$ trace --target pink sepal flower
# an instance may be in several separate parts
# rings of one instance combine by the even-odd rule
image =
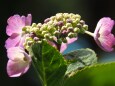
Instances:
[[[99,47],[103,49],[103,50],[108,52],[113,51],[113,47],[115,44],[115,38],[113,34],[111,32],[114,25],[114,20],[112,20],[112,19],[108,17],[103,17],[105,18],[100,19],[98,23],[97,24],[96,28],[94,32],[94,38]]]
[[[27,14],[29,15],[27,17],[23,16],[15,15],[10,17],[7,21],[8,24],[6,28],[6,32],[8,36],[11,36],[6,40],[5,45],[6,49],[10,48],[11,47],[22,46],[25,38],[24,39],[25,35],[23,35],[22,30],[23,27],[31,24],[32,18],[31,14]]]
[[[18,77],[27,72],[30,66],[31,61],[31,57],[22,49],[24,48],[18,47],[12,47],[7,50],[7,55],[9,59],[7,65],[7,72],[10,77]]]

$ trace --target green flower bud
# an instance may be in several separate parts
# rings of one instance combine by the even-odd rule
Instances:
[[[48,30],[47,29],[48,25],[47,24],[43,24],[41,28],[40,27],[40,31]]]
[[[37,43],[41,44],[43,42],[41,41],[37,41]]]
[[[67,26],[62,26],[61,30],[67,30]]]
[[[70,23],[66,23],[67,28],[68,27],[72,27],[72,24]]]
[[[57,43],[60,44],[62,43],[62,39],[57,39]]]
[[[30,46],[26,45],[25,48],[27,50],[29,50]]]
[[[59,31],[55,31],[54,34],[55,36],[59,36],[60,34],[60,32]]]
[[[78,22],[77,26],[80,30],[82,27],[83,26],[79,23]]]
[[[26,26],[22,28],[22,31],[27,32],[25,33],[30,32],[31,26]]]
[[[39,29],[40,28],[34,27],[31,29],[33,30],[31,31],[36,33]]]
[[[75,16],[75,13],[72,17],[72,18],[77,19],[79,19],[80,21],[81,17],[79,14],[77,14]]]
[[[21,30],[26,32],[27,28],[26,26],[22,28],[23,29]]]
[[[64,18],[68,19],[70,17],[68,13],[63,13]]]
[[[76,27],[76,29],[75,27],[73,31],[76,33],[79,33],[80,31],[80,29]]]
[[[47,39],[41,39],[45,42],[47,42]]]
[[[50,34],[46,34],[45,33],[44,38],[48,39],[51,35]]]
[[[27,41],[27,45],[30,46],[35,42],[32,41]]]
[[[80,20],[80,24],[83,25],[85,24],[85,21],[84,20]]]
[[[67,39],[65,38],[61,40],[64,42],[62,43],[67,43]]]
[[[75,37],[75,34],[73,32],[69,32],[71,33],[68,33],[68,37],[71,38]]]
[[[38,25],[36,23],[32,23],[32,27],[36,27]]]
[[[70,31],[73,31],[73,27],[68,27],[69,32]]]
[[[26,37],[25,40],[27,41],[31,41],[34,40],[30,37]]]
[[[36,27],[41,28],[42,27],[42,23],[38,23],[36,26]]]
[[[83,26],[84,30],[88,30],[88,25],[84,24]]]
[[[56,18],[57,17],[54,16],[50,17],[50,19],[54,21]]]
[[[56,18],[58,21],[63,19],[63,14],[61,13],[57,13],[56,16]]]
[[[48,33],[47,31],[42,31],[42,35],[44,35]]]

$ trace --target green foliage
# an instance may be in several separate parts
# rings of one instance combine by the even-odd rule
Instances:
[[[41,81],[43,86],[115,86],[115,77],[114,79],[115,73],[115,62],[111,63],[101,64],[95,64],[97,63],[97,59],[96,55],[94,51],[90,49],[82,49],[70,52],[63,56],[53,47],[45,42],[44,42],[40,44],[35,44],[31,47],[31,51],[30,53],[32,57],[33,65]]]
[[[36,71],[38,74],[43,86],[60,86],[62,80],[65,73],[67,67],[66,66],[66,62],[61,54],[53,47],[45,42],[44,42],[40,44],[37,43],[32,46],[30,54],[32,55],[32,59],[34,67],[35,67]]]
[[[64,55],[64,56],[70,63],[67,68],[67,70],[65,74],[66,75],[68,76],[72,74],[70,73],[74,73],[73,72],[81,69],[85,67],[86,66],[92,65],[96,63],[97,63],[97,59],[96,55],[94,51],[88,48],[84,49],[81,49],[73,51]]]
[[[65,86],[115,86],[115,62],[112,63],[100,64],[99,64],[87,67],[75,73],[71,76],[67,78],[66,79],[64,85]]]

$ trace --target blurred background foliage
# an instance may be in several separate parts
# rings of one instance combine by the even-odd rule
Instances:
[[[62,12],[73,13],[77,13],[81,15],[83,20],[84,20],[87,22],[85,23],[89,25],[89,31],[93,32],[99,19],[106,16],[110,17],[115,20],[115,1],[113,0],[1,0],[0,3],[0,52],[0,84],[4,86],[10,85],[15,86],[20,86],[24,85],[29,86],[39,86],[37,79],[32,67],[31,68],[28,73],[24,75],[19,78],[9,78],[6,72],[6,67],[7,61],[6,50],[4,47],[4,43],[7,38],[7,36],[5,32],[5,30],[7,23],[7,19],[11,16],[15,14],[24,15],[26,16],[29,13],[31,13],[33,17],[33,22],[37,22],[36,23],[40,22],[42,23],[45,18],[55,15],[57,13]],[[81,48],[86,48],[88,47],[94,49],[97,54],[97,55],[99,58],[99,62],[114,61],[115,57],[115,51],[111,52],[112,53],[107,53],[101,50],[96,44],[92,38],[86,35],[80,35],[79,39],[71,45],[70,44],[68,48],[64,53],[70,52],[69,51]],[[115,30],[114,30],[113,29],[113,34],[115,31]],[[115,29],[115,26],[114,28]]]

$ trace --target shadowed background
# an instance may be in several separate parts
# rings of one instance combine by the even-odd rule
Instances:
[[[29,13],[31,13],[33,17],[33,18],[32,22],[36,22],[36,23],[40,22],[42,23],[45,18],[55,15],[57,13],[62,12],[73,13],[77,13],[81,15],[82,19],[86,21],[86,25],[87,23],[89,26],[89,31],[93,32],[95,27],[97,23],[100,18],[108,16],[115,20],[115,1],[113,0],[1,0],[0,3],[0,84],[3,86],[11,85],[14,86],[20,86],[24,85],[29,86],[39,86],[41,85],[36,82],[38,82],[35,74],[32,67],[30,69],[27,73],[19,78],[9,78],[6,72],[6,67],[7,61],[6,50],[4,47],[4,43],[7,38],[7,36],[5,32],[5,30],[7,23],[7,19],[11,16],[15,14],[24,15],[26,16]],[[95,51],[100,59],[99,61],[101,62],[104,61],[113,61],[115,57],[115,51],[110,53],[106,53],[99,48],[94,41],[93,38],[90,37],[86,35],[80,35],[79,39],[72,45],[69,45],[68,49],[67,49],[64,53],[70,52],[69,51],[81,48],[85,48],[89,47],[95,50]],[[113,34],[115,31],[115,30],[114,30],[113,29]],[[115,29],[115,26],[114,28]]]

